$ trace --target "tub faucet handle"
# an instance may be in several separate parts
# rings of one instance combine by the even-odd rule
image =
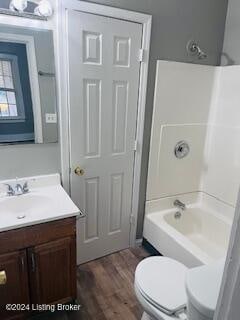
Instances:
[[[23,192],[26,193],[30,192],[29,191],[29,186],[27,181],[25,181],[25,184],[24,182],[22,189],[23,187]]]

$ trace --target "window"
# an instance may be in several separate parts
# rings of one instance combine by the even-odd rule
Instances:
[[[27,50],[25,43],[17,43],[0,41],[0,143],[31,142],[35,140],[34,129],[34,124],[32,102],[31,90],[29,74]]]
[[[15,121],[24,119],[24,110],[22,96],[22,92],[20,80],[19,75],[19,69],[18,65],[17,56],[14,55],[0,54],[0,122],[6,120],[11,120]]]

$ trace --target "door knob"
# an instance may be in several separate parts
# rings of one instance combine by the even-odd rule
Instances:
[[[83,169],[82,170],[79,166],[77,167],[76,167],[74,171],[76,175],[81,176],[85,175],[83,174],[85,173]]]
[[[6,272],[4,271],[0,271],[0,285],[5,285],[7,281],[7,279]]]

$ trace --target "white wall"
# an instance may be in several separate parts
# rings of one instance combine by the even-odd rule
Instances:
[[[240,180],[240,150],[239,146],[240,136],[240,92],[239,88],[240,66],[226,67],[211,67],[173,62],[158,61],[157,69],[154,107],[149,165],[147,192],[147,200],[155,199],[189,192],[202,191],[230,205],[235,207]],[[185,159],[177,159],[174,154],[174,145],[181,140],[186,140],[190,146],[190,153]]]
[[[147,200],[156,199],[162,197],[189,192],[198,191],[199,189],[203,164],[203,155],[206,132],[213,90],[215,74],[215,67],[204,66],[173,62],[158,61],[157,67],[153,119],[149,164],[147,194]],[[174,147],[179,140],[186,140],[190,146],[190,153],[185,159],[177,159],[174,154]]]
[[[230,67],[219,67],[216,79],[217,84],[215,94],[215,100],[211,108],[211,115],[209,120],[208,137],[205,159],[203,170],[202,186],[201,189],[205,192],[225,202],[230,205],[235,206],[236,204],[240,180],[240,95],[239,82],[240,76],[240,66],[234,66]]]

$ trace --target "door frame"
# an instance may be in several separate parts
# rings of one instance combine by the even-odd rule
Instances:
[[[237,202],[236,205],[229,243],[226,260],[222,279],[220,291],[218,299],[217,304],[216,310],[214,314],[214,320],[222,320],[229,319],[230,313],[235,314],[239,314],[239,288],[237,287],[240,280],[240,256],[239,252],[240,238],[240,189],[239,189]]]
[[[58,13],[57,30],[57,45],[59,54],[58,57],[57,69],[59,76],[58,92],[60,93],[59,98],[60,137],[61,157],[61,170],[63,187],[71,195],[70,178],[71,171],[70,156],[70,127],[69,112],[70,114],[68,91],[65,83],[69,83],[68,74],[68,57],[66,47],[67,32],[66,27],[66,18],[65,11],[68,9],[95,14],[142,24],[143,28],[142,41],[143,56],[141,60],[140,69],[139,85],[138,106],[136,133],[136,139],[137,143],[136,147],[134,165],[133,187],[132,198],[132,209],[129,224],[131,220],[130,237],[130,246],[135,246],[136,240],[138,213],[140,190],[141,165],[142,161],[144,126],[146,102],[148,73],[150,44],[151,33],[152,16],[145,14],[122,9],[113,7],[75,0],[61,0],[57,9]]]

